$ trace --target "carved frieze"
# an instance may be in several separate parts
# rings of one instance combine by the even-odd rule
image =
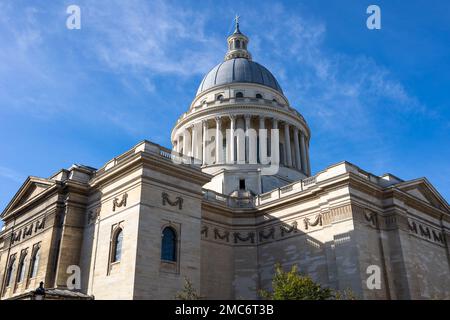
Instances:
[[[45,218],[44,218],[37,220],[25,226],[19,230],[12,233],[11,238],[11,244],[13,244],[20,241],[25,239],[37,233],[39,230],[44,229],[45,223]]]
[[[259,241],[262,242],[265,240],[271,239],[275,239],[275,229],[274,227],[270,227],[272,228],[268,229],[268,233],[265,233],[264,230],[260,230],[258,234],[259,236]]]
[[[206,239],[208,236],[208,226],[204,225],[203,227],[202,225],[201,231],[201,235],[205,237]]]
[[[421,223],[417,221],[411,220],[408,221],[409,229],[410,233],[411,233],[420,237],[421,238],[437,243],[443,245],[445,245],[445,238],[442,232],[434,229]]]
[[[164,207],[167,203],[168,204],[171,206],[178,206],[179,211],[180,210],[182,209],[183,199],[182,197],[177,196],[175,199],[175,201],[171,201],[168,194],[166,192],[162,192],[162,203]]]
[[[285,234],[292,233],[296,233],[298,230],[298,224],[295,220],[292,224],[292,226],[282,225],[280,226],[281,236],[282,238]]]
[[[100,207],[98,207],[94,209],[89,211],[88,216],[88,225],[90,225],[96,222],[100,216]]]
[[[251,241],[250,242],[250,243],[254,243],[255,241],[255,233],[253,232],[248,232],[246,236],[242,236],[240,232],[235,232],[233,233],[234,239],[234,243],[243,242]]]
[[[220,232],[218,228],[215,228],[214,231],[214,239],[225,240],[227,241],[225,242],[229,242],[229,231],[226,231],[222,234],[220,234]]]
[[[124,193],[122,196],[121,200],[119,202],[119,198],[114,198],[113,203],[113,211],[117,210],[115,209],[123,206],[124,208],[127,204],[128,193]]]
[[[320,214],[318,214],[313,222],[312,223],[308,217],[304,218],[304,224],[305,230],[308,230],[309,227],[322,226],[322,215]]]
[[[377,218],[376,213],[370,210],[366,209],[365,209],[363,214],[366,221],[370,223],[371,226],[376,227],[377,225]]]

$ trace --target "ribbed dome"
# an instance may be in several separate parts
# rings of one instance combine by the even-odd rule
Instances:
[[[277,81],[268,69],[261,65],[245,58],[233,58],[225,61],[219,64],[206,74],[201,83],[197,91],[197,95],[216,86],[227,84],[242,82],[245,83],[254,83],[267,86],[278,91],[278,92],[283,93],[283,92]]]

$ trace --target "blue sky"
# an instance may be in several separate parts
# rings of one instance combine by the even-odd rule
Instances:
[[[232,31],[233,17],[237,12],[241,17],[241,29],[250,39],[249,49],[256,61],[266,66],[277,78],[290,102],[304,115],[312,130],[311,159],[313,173],[341,160],[347,160],[374,174],[392,173],[404,179],[426,176],[446,199],[450,200],[450,2],[446,1],[366,1],[356,0],[271,2],[259,1],[97,1],[17,1],[0,1],[0,208],[4,208],[28,175],[47,177],[62,168],[78,163],[99,167],[145,138],[170,147],[170,131],[179,115],[186,111],[204,74],[223,59],[226,49],[226,37]],[[382,14],[382,29],[374,32],[366,28],[366,8],[371,4],[379,4]],[[81,30],[67,30],[66,25],[66,9],[71,3],[81,6]]]

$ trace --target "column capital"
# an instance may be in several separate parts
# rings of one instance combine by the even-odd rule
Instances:
[[[279,119],[277,118],[272,118],[272,125],[273,129],[278,129],[278,127]]]
[[[266,118],[265,116],[259,116],[260,129],[261,128],[265,126],[265,122]]]
[[[245,114],[244,117],[245,120],[250,120],[252,116],[253,115],[247,114]]]
[[[230,120],[234,120],[233,121],[236,119],[237,115],[235,114],[230,114],[229,116]]]
[[[214,117],[216,122],[221,122],[222,118],[221,116],[216,116]]]
[[[294,133],[298,135],[299,131],[298,127],[295,126],[293,127]]]

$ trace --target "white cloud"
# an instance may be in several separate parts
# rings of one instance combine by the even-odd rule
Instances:
[[[154,1],[150,2],[137,0],[138,1],[111,1],[107,7],[90,3],[86,10],[92,25],[88,26],[95,32],[95,37],[91,38],[92,48],[102,62],[111,68],[120,72],[140,72],[145,71],[158,74],[172,74],[186,76],[206,72],[208,68],[217,62],[217,54],[224,45],[223,40],[219,41],[210,34],[204,33],[207,14],[202,14],[179,6],[171,5],[165,1]]]

